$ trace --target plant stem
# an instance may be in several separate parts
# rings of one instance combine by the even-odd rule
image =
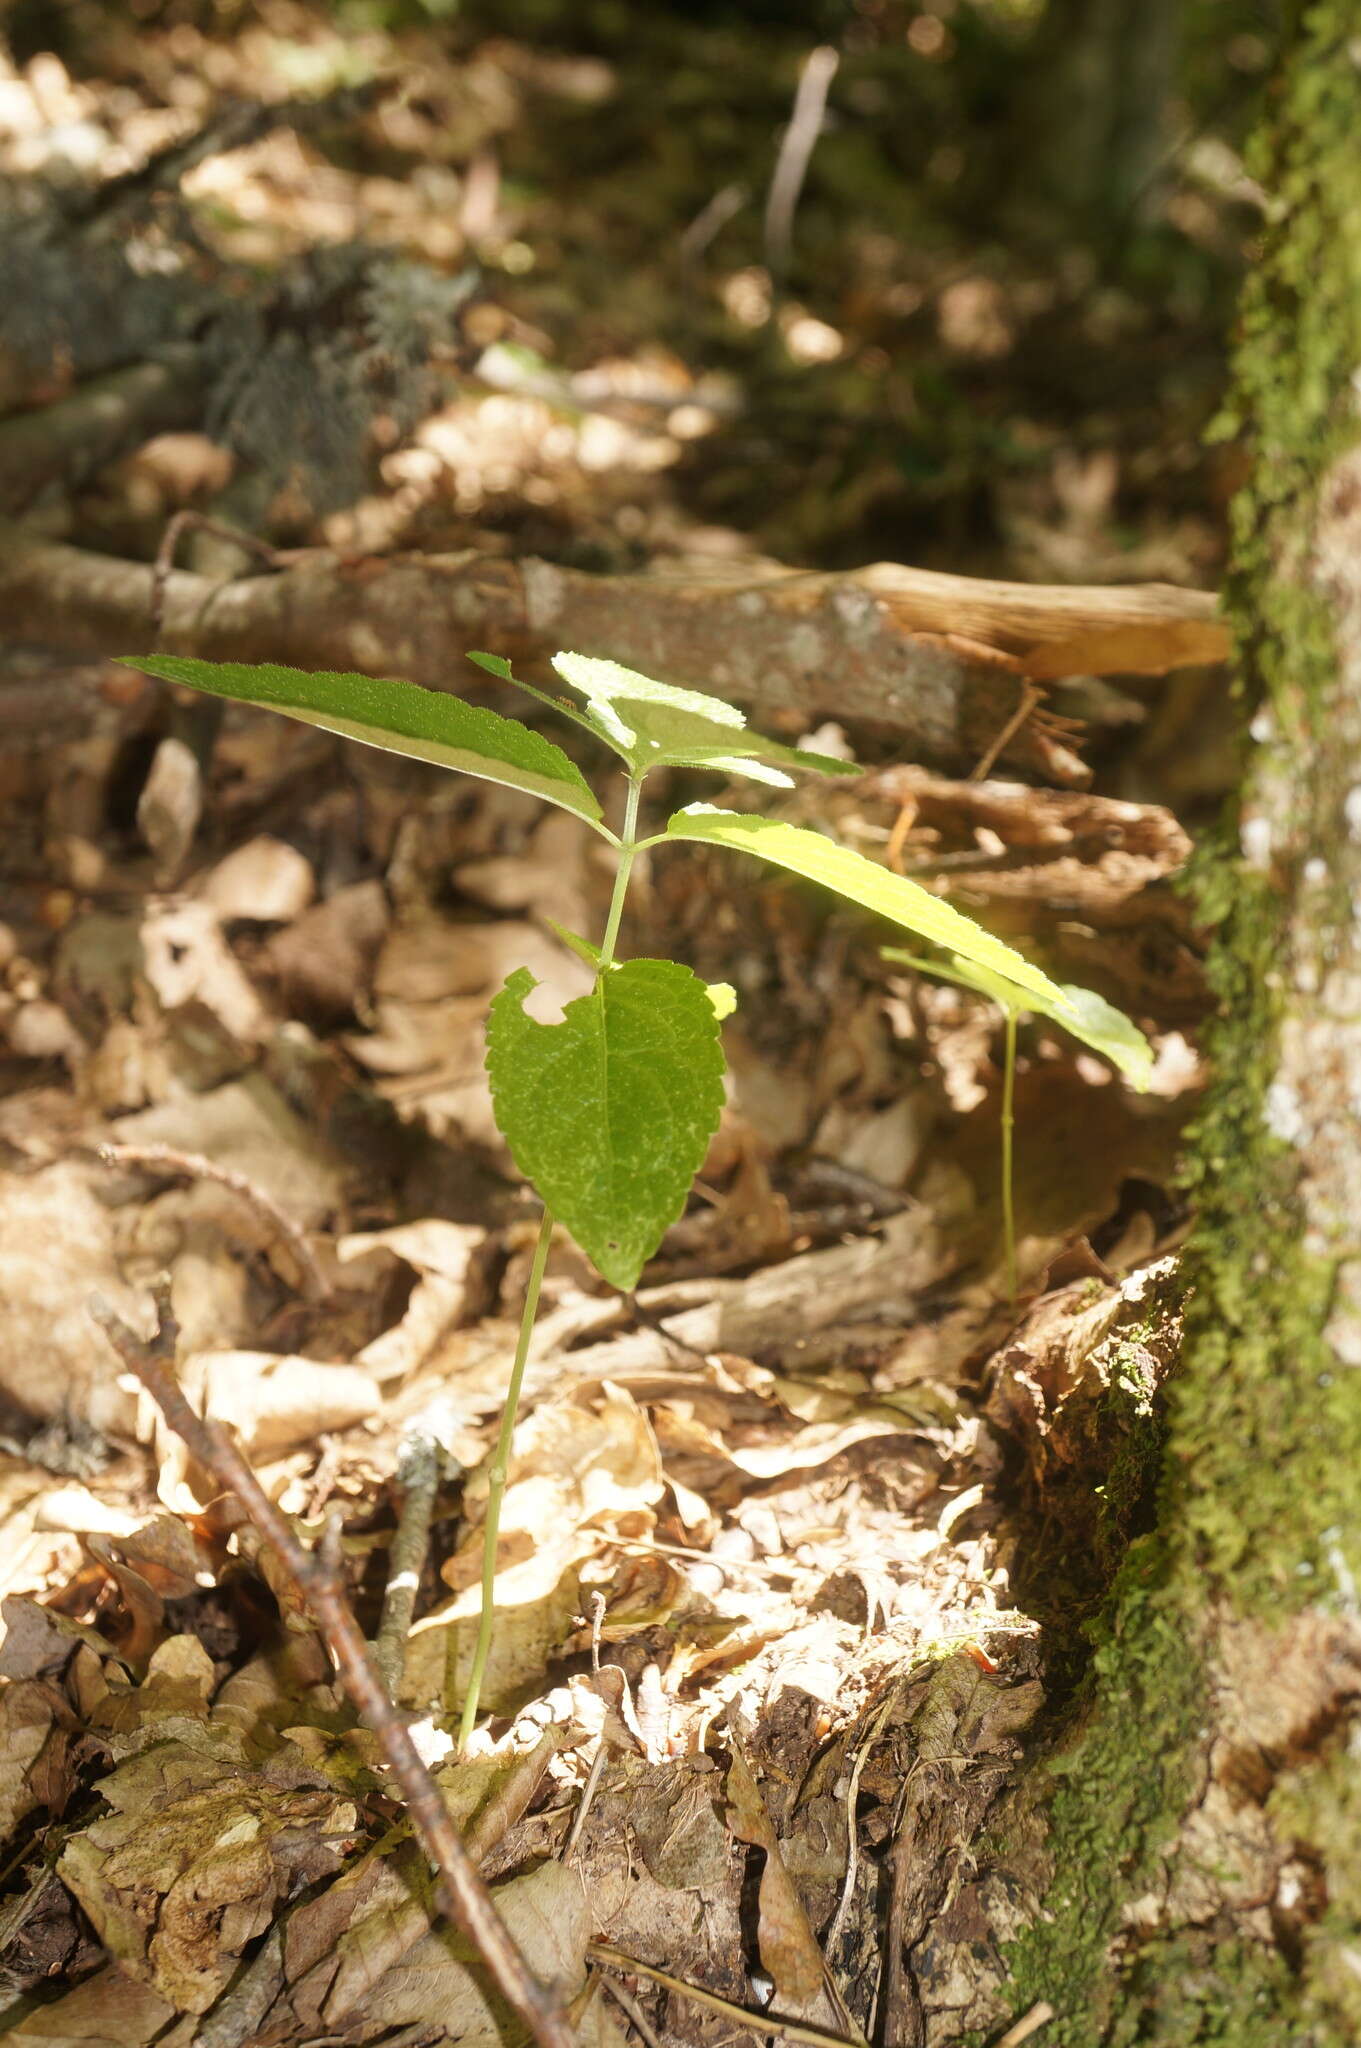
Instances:
[[[484,1538],[479,1627],[461,1713],[459,1751],[466,1753],[476,1720],[480,1693],[492,1640],[494,1617],[494,1595],[500,1515],[505,1488],[516,1413],[554,1227],[554,1216],[545,1209],[530,1272],[515,1356],[490,1469]]]
[[[1012,1309],[1016,1306],[1018,1295],[1013,1175],[1014,1093],[1018,1013],[1008,1006],[1005,1013],[1005,1056],[1001,1124],[1001,1156],[1002,1196],[1007,1284]]]
[[[601,949],[600,963],[603,968],[612,965],[625,897],[637,848],[637,824],[642,776],[629,777],[625,815],[620,840],[620,851],[613,892]]]
[[[494,1632],[494,1594],[500,1517],[519,1398],[554,1227],[554,1216],[545,1209],[528,1282],[515,1356],[490,1469],[484,1537],[479,1622],[474,1651],[461,1711],[459,1749],[465,1755],[476,1721],[480,1693]],[[642,775],[630,776],[616,874],[600,956],[601,971],[612,965],[624,901],[637,848],[637,826]]]

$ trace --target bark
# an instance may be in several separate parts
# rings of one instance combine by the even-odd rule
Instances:
[[[1200,1212],[1186,1263],[1191,1286],[1182,1363],[1172,1382],[1157,1527],[1131,1547],[1106,1615],[1077,1727],[1016,1798],[1002,1830],[1013,1926],[1024,1921],[988,2024],[1050,2006],[1044,2048],[1224,2043],[1243,2048],[1343,2048],[1361,2038],[1361,1524],[1357,1511],[1361,1429],[1361,456],[1355,393],[1361,372],[1361,74],[1351,0],[1322,0],[1299,29],[1256,169],[1277,202],[1267,247],[1244,304],[1234,400],[1253,458],[1252,479],[1237,503],[1230,608],[1252,715],[1250,752],[1232,836],[1200,863],[1199,903],[1219,924],[1210,967],[1222,1014],[1210,1045],[1217,1073],[1195,1134],[1191,1178]]]
[[[213,659],[272,660],[300,667],[394,673],[428,685],[463,688],[462,651],[476,645],[520,659],[540,660],[561,646],[591,647],[654,674],[695,683],[755,708],[760,720],[801,728],[821,715],[878,726],[915,754],[966,771],[995,752],[998,737],[1012,727],[1001,761],[1062,784],[1086,780],[1066,722],[1028,705],[1026,692],[1052,678],[1079,673],[1144,672],[1221,658],[1226,644],[1213,595],[1158,585],[1099,590],[987,583],[879,564],[847,575],[802,573],[759,564],[718,575],[691,569],[648,576],[592,576],[541,561],[510,562],[467,554],[346,560],[318,550],[278,572],[224,583],[177,571],[165,582],[162,647]],[[131,651],[152,646],[152,571],[145,566],[38,539],[15,527],[0,532],[0,612],[12,636],[84,655]]]

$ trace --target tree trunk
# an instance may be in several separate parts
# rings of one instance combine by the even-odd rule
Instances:
[[[1178,0],[1050,0],[1036,44],[1034,88],[1025,98],[1022,118],[1030,124],[1035,170],[1049,197],[1095,234],[1108,238],[1125,230],[1152,186],[1168,151],[1170,106],[1174,87],[1182,10]]]
[[[1026,1903],[1003,1997],[1013,2019],[1049,2005],[1042,2048],[1229,2042],[1236,2048],[1340,2048],[1361,2039],[1361,1119],[1361,159],[1361,65],[1352,0],[1321,0],[1298,30],[1256,168],[1276,203],[1268,243],[1244,304],[1233,406],[1253,452],[1252,480],[1235,505],[1231,606],[1250,717],[1250,751],[1231,837],[1200,860],[1199,904],[1218,924],[1213,973],[1222,1013],[1211,1043],[1216,1077],[1195,1134],[1191,1174],[1199,1218],[1187,1262],[1192,1290],[1182,1364],[1173,1384],[1157,1529],[1131,1548],[1106,1613],[1078,1726],[1013,1804],[1006,1856]]]

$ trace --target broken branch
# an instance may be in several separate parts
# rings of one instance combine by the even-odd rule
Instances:
[[[157,1404],[168,1426],[179,1435],[191,1453],[239,1503],[293,1581],[320,1630],[350,1701],[378,1740],[388,1766],[405,1799],[412,1826],[436,1872],[436,1897],[440,1908],[475,1947],[498,1990],[543,2048],[573,2048],[572,2036],[556,1992],[536,1978],[497,1911],[489,1891],[453,1825],[439,1791],[421,1759],[406,1724],[389,1700],[338,1578],[322,1559],[304,1548],[239,1451],[219,1425],[192,1410],[171,1370],[178,1328],[170,1311],[168,1282],[162,1279],[153,1289],[157,1313],[157,1334],[147,1342],[98,1296],[89,1309],[122,1360]]]
[[[105,1166],[134,1168],[173,1177],[209,1180],[228,1189],[249,1205],[275,1233],[287,1243],[299,1268],[305,1291],[314,1301],[324,1300],[331,1291],[304,1231],[263,1188],[240,1173],[200,1155],[187,1153],[162,1144],[136,1145],[105,1143],[97,1147],[97,1157]]]

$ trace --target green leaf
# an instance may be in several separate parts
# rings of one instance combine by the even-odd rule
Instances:
[[[275,709],[293,718],[385,750],[429,761],[530,793],[582,817],[605,836],[600,803],[575,765],[557,746],[523,724],[453,696],[399,680],[330,672],[310,673],[272,664],[219,663],[175,656],[124,658],[126,665],[209,694]]]
[[[496,1120],[521,1171],[609,1281],[621,1289],[632,1288],[669,1225],[679,1216],[722,1113],[724,1063],[714,1009],[704,983],[682,964],[645,958],[607,969],[592,992],[567,1005],[561,1023],[543,1025],[526,1014],[523,1003],[536,984],[528,968],[514,972],[491,1005],[487,1030],[487,1066]]]
[[[724,701],[699,692],[661,683],[611,661],[565,652],[552,657],[555,670],[586,700],[587,716],[597,733],[638,772],[665,766],[697,767],[789,788],[793,782],[786,769],[845,775],[862,772],[853,763],[799,749],[747,730],[743,712]]]
[[[594,971],[600,969],[602,949],[580,935],[551,918],[544,919],[558,939]]]
[[[948,962],[920,958],[897,948],[883,948],[883,957],[958,983],[994,1001],[1015,1016],[1028,1011],[1048,1017],[1112,1063],[1137,1091],[1144,1092],[1150,1083],[1154,1060],[1153,1050],[1145,1036],[1127,1016],[1093,991],[1073,985],[1061,985],[1062,1007],[956,955]]]
[[[664,838],[722,845],[780,865],[984,968],[991,968],[1011,983],[1055,1006],[1050,1013],[1066,1023],[1070,1014],[1066,993],[1023,957],[952,906],[912,882],[819,833],[753,814],[736,813],[697,803],[671,816]]]
[[[1075,1023],[1046,1005],[1044,1013],[1111,1062],[1138,1091],[1144,1092],[1150,1084],[1154,1062],[1153,1050],[1145,1036],[1127,1016],[1091,989],[1065,985],[1062,992],[1080,1021]]]

